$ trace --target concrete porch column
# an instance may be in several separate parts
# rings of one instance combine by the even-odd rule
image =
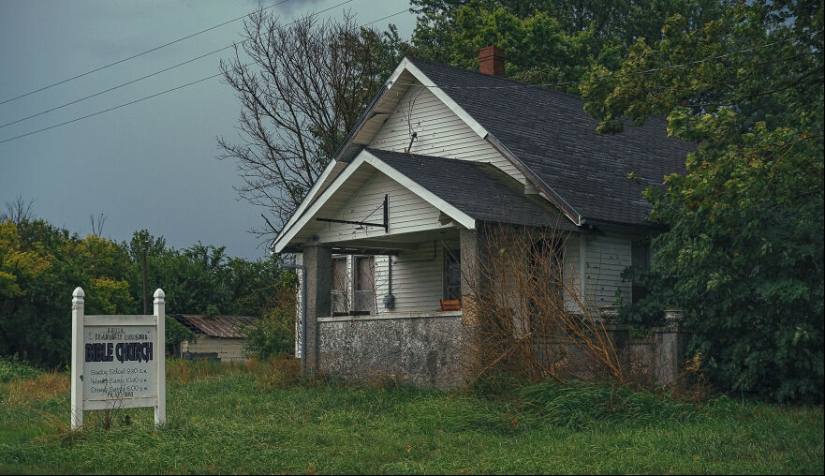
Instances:
[[[306,359],[306,368],[309,375],[314,374],[320,367],[319,355],[320,341],[318,323],[318,317],[331,317],[331,297],[332,269],[331,248],[320,245],[306,245],[303,250],[303,263],[306,270],[306,314],[307,328],[303,331],[306,342],[307,355],[301,357]]]
[[[664,385],[676,383],[685,364],[687,345],[691,334],[681,327],[681,322],[684,311],[665,311],[668,322],[667,327],[653,328],[652,332],[654,336],[653,357],[653,375],[655,383]]]
[[[476,310],[478,303],[477,294],[482,292],[487,280],[485,266],[487,251],[485,247],[484,231],[480,229],[473,230],[461,229],[460,235],[461,270],[462,320],[464,327],[475,327],[480,324]]]

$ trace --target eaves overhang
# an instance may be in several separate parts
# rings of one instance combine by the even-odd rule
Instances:
[[[273,242],[272,250],[275,254],[280,253],[294,251],[298,249],[293,241],[304,227],[312,221],[341,187],[357,172],[364,167],[371,167],[384,174],[451,218],[456,223],[460,226],[467,229],[475,229],[476,225],[475,219],[440,197],[434,194],[416,182],[379,159],[368,151],[364,150],[345,168],[321,194],[301,215],[290,228],[281,233]]]

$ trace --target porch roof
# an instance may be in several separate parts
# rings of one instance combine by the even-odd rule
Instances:
[[[569,231],[576,228],[571,222],[562,216],[552,204],[538,195],[523,193],[524,186],[514,179],[490,164],[456,160],[445,158],[387,151],[375,149],[365,150],[384,163],[478,222],[498,223],[536,227],[549,227]]]
[[[454,227],[473,229],[476,223],[491,223],[535,227],[548,227],[563,231],[573,231],[576,227],[560,214],[552,204],[536,194],[525,194],[523,185],[495,167],[489,164],[365,148],[350,165],[346,172],[336,177],[316,202],[302,212],[300,217],[275,240],[274,249],[275,253],[299,251],[306,239],[302,230],[313,224],[313,218],[332,201],[337,190],[355,191],[358,187],[343,187],[350,179],[356,183],[366,178],[360,171],[372,170],[385,174],[442,212],[442,226],[452,222]],[[368,240],[369,246],[387,250],[410,244],[417,237],[391,234],[383,237],[373,236]],[[351,242],[347,245],[365,247],[366,240],[359,243]]]

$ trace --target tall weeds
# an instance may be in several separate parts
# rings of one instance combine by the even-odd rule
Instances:
[[[463,305],[465,321],[471,325],[470,353],[476,357],[470,362],[471,385],[484,385],[506,382],[537,383],[549,378],[562,382],[572,378],[588,381],[608,379],[624,385],[625,375],[620,356],[609,337],[597,308],[582,295],[575,268],[569,263],[565,264],[564,248],[569,236],[553,231],[540,232],[504,226],[493,226],[480,231],[476,259],[465,263],[462,275],[471,295],[465,293]]]

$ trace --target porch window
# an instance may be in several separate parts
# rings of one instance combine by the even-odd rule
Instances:
[[[348,284],[347,261],[346,257],[332,258],[332,272],[331,295],[331,304],[333,315],[339,315],[346,314],[349,309],[347,294]]]
[[[354,307],[353,311],[357,313],[371,314],[375,312],[375,293],[374,270],[375,266],[374,257],[370,256],[359,256],[354,258]]]
[[[563,278],[562,274],[563,268],[563,242],[558,239],[548,239],[542,238],[532,243],[527,252],[527,270],[530,286],[526,289],[527,295],[527,310],[529,330],[534,333],[534,338],[539,340],[547,337],[551,331],[552,321],[549,317],[563,308]]]
[[[443,300],[461,300],[461,262],[459,249],[444,249],[443,280]]]

